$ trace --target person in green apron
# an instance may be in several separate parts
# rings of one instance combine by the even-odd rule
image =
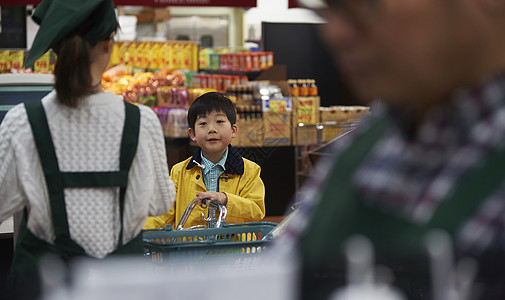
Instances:
[[[299,193],[306,198],[294,200],[303,203],[282,236],[277,239],[271,253],[294,253],[301,261],[301,299],[329,299],[334,292],[346,284],[345,243],[353,236],[363,236],[372,242],[377,264],[384,265],[393,271],[393,284],[404,292],[408,299],[433,299],[431,271],[425,238],[430,233],[440,229],[449,234],[454,244],[455,258],[471,257],[478,263],[472,299],[505,299],[505,147],[505,39],[502,28],[505,24],[505,3],[501,1],[473,0],[463,1],[405,0],[330,0],[322,1],[302,0],[303,4],[317,12],[327,21],[322,27],[322,36],[334,55],[344,81],[364,104],[380,98],[370,109],[374,116],[355,131],[336,140],[330,148],[331,158],[321,158],[313,177]]]
[[[0,223],[14,213],[24,211],[7,285],[9,296],[15,299],[34,299],[41,296],[41,279],[39,273],[39,262],[48,254],[67,262],[78,256],[88,256],[99,259],[116,254],[144,255],[141,230],[148,216],[161,215],[170,209],[175,195],[174,184],[169,178],[163,131],[156,115],[149,107],[127,103],[119,96],[104,92],[101,85],[102,75],[108,65],[113,45],[113,37],[118,27],[113,2],[109,0],[44,0],[37,6],[33,18],[40,26],[24,66],[30,66],[51,47],[58,56],[54,72],[55,79],[54,90],[40,101],[33,101],[18,105],[8,112],[0,127]]]

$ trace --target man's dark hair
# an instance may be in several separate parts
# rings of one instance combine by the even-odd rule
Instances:
[[[189,108],[187,117],[189,128],[194,129],[196,121],[198,117],[204,117],[208,114],[212,112],[224,112],[232,125],[236,123],[236,112],[232,101],[224,95],[220,93],[216,92],[209,92],[200,96],[193,102]]]

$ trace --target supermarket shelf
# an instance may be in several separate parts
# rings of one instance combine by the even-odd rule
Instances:
[[[295,168],[296,172],[295,177],[295,188],[297,192],[306,180],[312,175],[312,168],[315,163],[312,156],[327,156],[332,154],[324,152],[325,148],[335,141],[358,127],[361,123],[360,121],[342,122],[335,122],[324,122],[313,124],[298,123],[295,130],[295,144],[298,140],[301,142],[295,145]],[[299,138],[300,128],[314,128],[316,132],[313,140],[307,141]],[[327,132],[327,135],[323,134],[323,130],[332,130],[336,132]]]
[[[200,70],[202,71],[209,74],[213,74],[230,75],[238,75],[247,76],[249,80],[253,81],[262,74],[263,71],[253,71],[249,72],[241,71],[221,70],[209,69],[203,69],[205,70]]]
[[[0,85],[21,85],[25,86],[30,85],[52,85],[54,82],[54,76],[51,74],[0,74]]]

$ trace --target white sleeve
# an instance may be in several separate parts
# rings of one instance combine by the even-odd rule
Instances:
[[[16,212],[22,209],[26,202],[19,180],[18,175],[13,137],[20,127],[20,118],[17,116],[25,111],[19,105],[8,112],[0,126],[0,223],[7,219]]]
[[[153,159],[155,178],[155,189],[159,189],[157,194],[156,192],[150,204],[149,211],[149,216],[157,216],[166,213],[172,207],[175,197],[175,188],[174,184],[170,178],[169,173],[167,160],[164,134],[159,119],[152,109],[147,108],[148,113],[146,113],[149,124],[149,129],[151,137],[151,144],[150,148],[151,156]]]

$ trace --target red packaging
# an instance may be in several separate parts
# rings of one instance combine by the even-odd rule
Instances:
[[[221,54],[220,57],[220,69],[225,70],[230,70],[230,55],[226,53],[227,54]]]
[[[238,53],[232,53],[231,56],[231,70],[235,71],[239,71],[240,70],[239,61],[239,57]]]
[[[245,61],[246,57],[245,53],[239,53],[237,54],[238,58],[238,71],[244,72],[246,69],[246,63]]]
[[[252,53],[250,52],[246,52],[245,54],[244,52],[245,66],[245,71],[248,72],[252,71]]]
[[[260,66],[260,53],[258,52],[251,52],[252,66],[252,71],[259,71],[261,69]]]

